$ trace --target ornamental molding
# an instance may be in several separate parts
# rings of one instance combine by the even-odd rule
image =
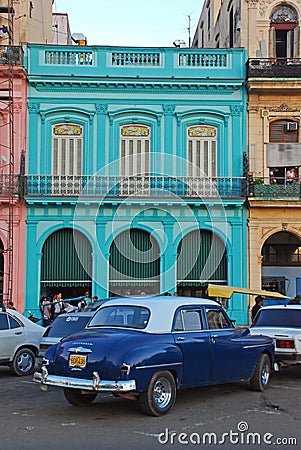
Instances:
[[[270,4],[275,2],[275,0],[260,0],[259,3],[259,15],[261,16],[265,16],[266,11]]]
[[[259,0],[246,0],[248,4],[249,9],[257,9],[257,6],[259,2]]]
[[[96,113],[99,114],[107,114],[108,106],[107,104],[97,104],[95,105]]]
[[[35,113],[37,114],[40,110],[40,103],[38,103],[28,102],[28,112],[31,113]]]
[[[296,112],[300,111],[300,109],[294,108],[292,108],[285,103],[283,103],[278,106],[280,107],[275,107],[269,108],[269,111],[274,112]]]
[[[163,105],[163,111],[165,115],[173,115],[175,111],[175,105]]]
[[[232,105],[230,106],[231,114],[234,116],[240,116],[243,111],[243,106],[241,105]]]

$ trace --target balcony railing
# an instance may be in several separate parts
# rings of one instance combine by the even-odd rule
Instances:
[[[258,58],[254,59],[248,59],[247,76],[249,78],[253,77],[280,78],[301,78],[301,59],[297,58],[279,58],[271,59]]]
[[[23,66],[23,51],[22,47],[18,46],[0,46],[0,66],[11,65],[19,66]]]
[[[11,196],[11,195],[15,196],[19,195],[19,187],[20,183],[19,182],[20,178],[18,175],[0,174],[0,197],[3,198],[7,198]]]
[[[153,77],[157,79],[182,78],[188,78],[199,82],[204,78],[208,84],[210,78],[224,78],[233,83],[245,78],[246,52],[242,49],[209,49],[175,48],[171,47],[161,48],[90,46],[45,45],[29,44],[27,48],[27,56],[25,62],[29,75],[82,76],[88,77],[93,76],[106,78],[115,77],[132,76],[136,78]]]
[[[219,197],[230,198],[240,198],[246,196],[246,179],[237,177],[212,178],[186,177],[154,176],[133,176],[129,177],[111,176],[62,176],[40,175],[28,175],[26,179],[25,195],[30,196],[78,196],[117,197],[172,197],[176,196],[181,197],[215,198]]]
[[[289,181],[282,177],[249,177],[249,197],[252,198],[259,199],[272,200],[276,199],[280,200],[301,200],[301,184],[299,179],[294,179],[293,181]]]

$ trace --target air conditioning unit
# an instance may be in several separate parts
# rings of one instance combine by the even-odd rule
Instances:
[[[294,131],[298,130],[298,123],[296,122],[289,122],[285,124],[285,131]]]

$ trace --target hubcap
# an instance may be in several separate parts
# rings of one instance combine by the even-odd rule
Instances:
[[[263,365],[261,377],[263,386],[264,385],[267,385],[269,380],[270,370],[269,364],[267,363],[266,363]]]
[[[154,400],[158,408],[165,408],[169,403],[171,398],[172,392],[171,385],[169,381],[166,378],[162,377],[157,380],[154,386],[153,392]]]
[[[18,369],[22,372],[26,372],[31,369],[32,365],[32,359],[30,355],[26,353],[22,353],[19,357],[17,363]]]

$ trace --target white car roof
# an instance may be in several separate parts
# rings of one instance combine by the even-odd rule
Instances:
[[[216,301],[207,299],[190,297],[168,296],[161,295],[159,296],[151,296],[129,297],[116,298],[112,300],[105,302],[98,310],[111,306],[127,306],[125,305],[139,306],[147,308],[151,311],[150,319],[147,325],[143,330],[144,331],[152,333],[163,333],[170,332],[171,330],[174,314],[177,308],[184,306],[204,305],[207,306],[217,306],[218,304]]]
[[[301,310],[301,305],[295,304],[289,304],[285,305],[275,305],[265,306],[260,309],[260,310],[262,309],[266,310],[267,309],[296,309]]]

